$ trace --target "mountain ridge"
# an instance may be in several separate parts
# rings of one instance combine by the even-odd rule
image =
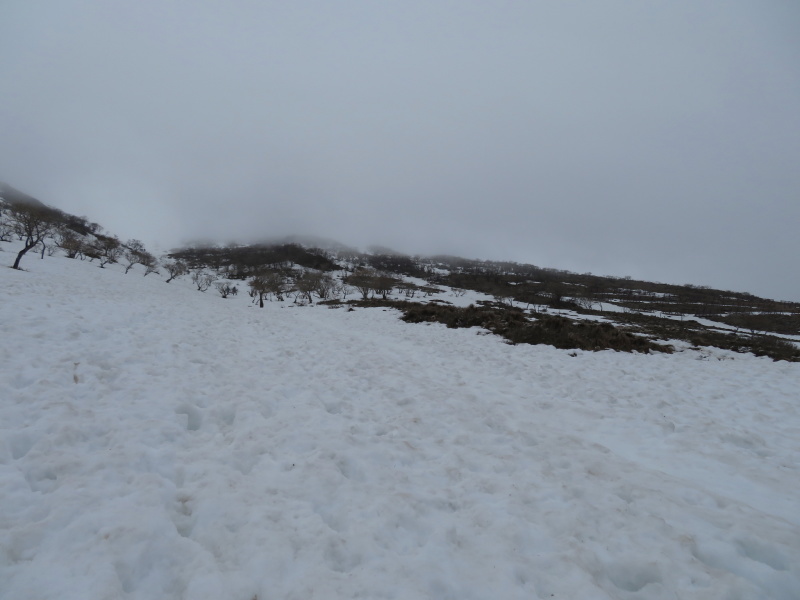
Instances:
[[[420,320],[415,308],[396,303],[413,301],[434,305],[423,319],[444,322],[453,327],[485,323],[487,328],[513,342],[550,343],[566,348],[635,348],[625,336],[648,340],[654,351],[675,338],[700,346],[714,346],[790,360],[800,360],[796,342],[800,340],[800,303],[782,302],[743,293],[691,285],[678,285],[573,272],[511,261],[488,261],[444,255],[432,256],[408,255],[375,245],[364,252],[325,237],[288,236],[256,244],[211,244],[198,242],[191,246],[171,250],[162,260],[162,269],[170,269],[170,280],[185,273],[206,282],[205,290],[218,283],[224,298],[238,280],[244,282],[262,306],[265,299],[292,297],[295,302],[348,301],[348,292],[360,294],[360,301],[404,309],[407,320]],[[60,223],[42,247],[42,257],[49,242],[51,252],[59,248],[71,258],[97,260],[100,266],[127,259],[126,272],[138,264],[148,265],[146,273],[156,272],[158,260],[136,240],[121,241],[84,218],[50,209]],[[444,308],[466,289],[480,297],[481,315],[461,313],[466,307]],[[45,207],[40,201],[3,184],[11,203]],[[613,329],[613,336],[590,324],[600,321]],[[14,230],[5,216],[3,240]],[[552,317],[564,318],[560,325]]]

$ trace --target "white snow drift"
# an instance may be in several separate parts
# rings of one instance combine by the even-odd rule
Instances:
[[[2,243],[0,283],[0,593],[3,599],[382,599],[634,599],[786,599],[800,598],[800,366],[716,350],[659,355],[567,352],[544,346],[511,346],[482,331],[404,324],[393,310],[298,307],[276,301],[259,310],[244,295],[228,300],[195,291],[189,284],[69,259],[25,256],[22,272],[8,269],[14,246]]]

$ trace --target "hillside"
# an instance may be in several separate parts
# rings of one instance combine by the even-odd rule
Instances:
[[[268,280],[274,284],[265,288],[268,296],[303,298],[304,283],[309,289],[305,301],[347,299],[349,289],[362,300],[406,310],[406,319],[414,320],[402,303],[427,303],[430,307],[424,320],[435,320],[455,326],[483,325],[513,342],[546,343],[565,348],[668,351],[663,342],[679,339],[696,347],[709,346],[800,362],[800,303],[780,302],[748,294],[688,285],[683,286],[575,273],[510,262],[483,261],[447,256],[428,257],[397,254],[383,248],[364,253],[338,244],[327,248],[309,247],[289,242],[235,246],[195,246],[174,250],[169,256],[193,269],[210,271],[220,278],[250,282]],[[323,290],[303,279],[310,270],[333,274],[332,285]],[[466,306],[473,301],[482,307],[483,315],[477,321],[460,310],[449,310],[445,306]],[[503,322],[499,327],[488,326],[488,322]]]
[[[189,273],[165,285],[166,271],[144,277],[145,267],[85,260],[28,253],[19,272],[9,268],[20,242],[0,242],[0,361],[0,599],[125,598],[257,599],[299,598],[795,598],[800,585],[800,409],[797,404],[798,364],[668,339],[674,352],[595,352],[505,341],[480,327],[449,327],[433,322],[403,323],[400,310],[379,304],[402,301],[435,306],[523,309],[518,300],[405,276],[404,287],[367,287],[368,302],[344,304],[362,295],[353,284],[348,297],[311,302],[299,291],[265,295],[262,309],[246,292],[250,280],[226,279],[241,292],[223,299],[212,284],[201,294]],[[612,298],[601,314],[580,313],[571,305],[546,310],[598,319],[611,315]],[[320,271],[347,278],[359,273],[355,257],[344,272]],[[307,270],[276,258],[298,281]],[[431,263],[429,276],[452,277]],[[545,310],[527,306],[526,320]]]
[[[377,245],[364,252],[330,239],[294,236],[257,244],[196,244],[174,250],[160,261],[137,240],[123,242],[97,224],[55,209],[5,184],[0,184],[0,242],[26,238],[13,230],[14,217],[8,213],[15,206],[30,206],[46,215],[51,225],[38,245],[34,239],[29,245],[51,253],[59,249],[71,258],[97,260],[101,266],[123,261],[128,271],[135,264],[147,265],[147,273],[167,270],[169,279],[190,273],[199,290],[216,287],[225,298],[237,282],[263,305],[264,300],[291,297],[294,303],[360,301],[401,309],[407,321],[438,321],[453,327],[480,325],[514,343],[543,343],[562,348],[671,352],[670,341],[680,340],[697,348],[712,347],[756,354],[779,360],[800,361],[800,303],[761,298],[749,293],[712,289],[706,286],[677,285],[559,270],[529,264],[468,259],[451,256],[408,256]],[[429,305],[424,311],[419,310],[420,303]]]

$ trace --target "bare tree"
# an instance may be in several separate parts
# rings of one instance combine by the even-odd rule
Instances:
[[[168,283],[177,278],[181,276],[186,274],[189,270],[186,264],[182,261],[169,261],[163,263],[163,266],[169,275],[169,277],[165,282]]]
[[[126,242],[123,252],[123,257],[126,263],[124,273],[127,274],[134,265],[141,263],[143,255],[146,251],[144,245],[140,240],[132,239]]]
[[[419,289],[417,285],[411,282],[401,280],[395,284],[399,292],[403,294],[408,298],[413,298]]]
[[[159,273],[158,269],[159,265],[157,260],[155,256],[151,253],[144,251],[140,258],[140,264],[145,267],[144,277],[151,273]]]
[[[200,271],[195,271],[192,275],[191,279],[196,286],[199,291],[204,292],[208,290],[215,281],[216,277],[212,274]]]
[[[337,288],[336,282],[328,273],[322,273],[317,280],[314,291],[321,300],[327,299],[336,294]]]
[[[61,226],[56,236],[56,245],[63,250],[68,258],[74,259],[79,256],[82,252],[84,244],[83,240],[73,231],[64,226]]]
[[[55,231],[57,224],[57,213],[49,208],[26,204],[19,203],[9,206],[9,217],[13,230],[24,242],[23,248],[19,251],[12,268],[19,269],[19,264],[23,256],[30,250],[42,242]]]
[[[9,221],[5,216],[8,209],[8,206],[4,199],[0,195],[0,241],[11,241],[11,237],[13,233],[13,230]]]
[[[249,294],[255,301],[258,300],[260,307],[264,307],[264,299],[273,294],[278,300],[283,301],[283,296],[286,292],[286,282],[284,277],[280,272],[274,271],[266,271],[255,277],[248,283],[250,290]]]
[[[317,288],[321,277],[319,273],[309,271],[305,271],[295,279],[294,283],[296,292],[295,303],[298,298],[305,298],[309,303],[313,303],[312,294]]]
[[[385,301],[388,295],[393,289],[397,281],[395,278],[391,277],[388,273],[381,272],[376,276],[374,278],[374,286],[375,292],[380,294]]]
[[[593,294],[587,288],[582,288],[575,296],[573,300],[576,305],[582,309],[587,310],[594,310],[596,306],[601,307],[602,306]]]
[[[142,243],[137,240],[130,240],[126,243],[123,254],[126,263],[125,270],[126,275],[134,265],[139,264],[145,267],[144,277],[153,272],[158,272],[158,263],[154,255],[147,251]]]
[[[227,282],[215,282],[214,285],[217,290],[220,294],[223,299],[226,298],[230,295],[235,295],[236,287],[232,286]]]
[[[363,269],[359,269],[346,278],[346,283],[356,289],[362,296],[362,300],[367,300],[375,288],[375,277],[373,273]]]
[[[267,277],[263,276],[255,276],[248,284],[251,290],[250,295],[253,299],[254,303],[257,297],[260,307],[264,308],[264,298],[270,293],[269,284],[267,281]]]
[[[89,258],[89,262],[90,262],[101,257],[101,251],[99,247],[95,244],[86,242],[83,242],[81,246],[81,253],[82,257]]]
[[[353,288],[348,284],[342,281],[343,282],[334,282],[334,289],[333,293],[337,295],[341,294],[343,299],[346,299],[349,294],[353,292]]]
[[[95,249],[95,254],[99,261],[100,268],[104,268],[106,264],[110,264],[117,263],[122,256],[124,251],[118,238],[111,236],[99,235],[94,245]]]

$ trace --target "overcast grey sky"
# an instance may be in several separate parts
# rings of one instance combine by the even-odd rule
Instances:
[[[381,244],[412,253],[444,252],[479,258],[516,260],[557,268],[711,286],[800,301],[800,1],[589,1],[411,0],[395,1],[119,0],[1,0],[0,5],[0,179],[68,212],[86,215],[122,238],[135,237],[166,248],[199,236],[227,241],[296,233],[322,235],[353,245]]]

